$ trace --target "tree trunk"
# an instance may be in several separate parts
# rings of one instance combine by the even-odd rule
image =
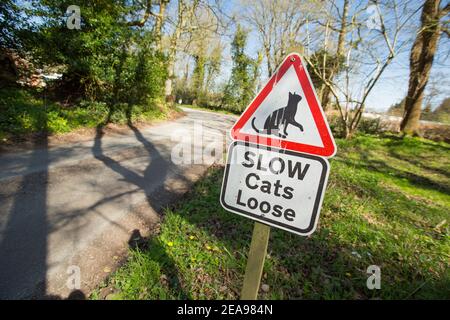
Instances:
[[[332,67],[328,76],[328,80],[332,81],[339,69],[339,65],[341,57],[345,55],[345,37],[347,33],[347,18],[349,6],[349,0],[344,0],[343,7],[340,30],[339,28],[338,41],[336,51],[336,57],[334,58],[338,60],[334,62],[334,66]],[[321,98],[322,106],[323,110],[327,110],[329,106],[331,92],[329,87],[325,86],[324,90],[323,90]]]
[[[440,19],[442,11],[439,8],[441,0],[426,0],[423,7],[421,17],[421,25],[411,50],[410,59],[410,73],[408,91],[405,104],[404,116],[400,128],[403,133],[409,135],[419,135],[419,123],[421,112],[422,102],[425,88],[428,81],[441,30]]]
[[[177,47],[178,40],[181,33],[181,31],[178,26],[171,38],[170,45],[167,57],[167,62],[166,66],[167,78],[165,82],[165,98],[166,102],[171,103],[174,101],[174,97],[172,95],[174,71],[174,67],[175,63]]]
[[[267,61],[267,65],[268,75],[269,77],[272,76],[273,72],[273,69],[271,63],[270,56],[271,56],[270,52],[270,48],[267,48],[269,47],[265,45],[264,48]]]
[[[174,71],[175,57],[171,58],[172,57],[169,57],[167,63],[167,78],[165,82],[165,98],[166,102],[171,103],[174,101],[174,97],[172,95],[172,85],[174,73]]]
[[[165,83],[165,94],[166,102],[172,103],[176,100],[172,93],[173,89],[174,68],[178,43],[179,40],[183,31],[186,31],[186,23],[188,20],[192,20],[196,9],[199,3],[199,0],[194,0],[189,5],[183,0],[178,0],[177,15],[178,19],[173,33],[170,38],[170,42],[168,55],[167,60],[167,79]]]
[[[321,95],[321,104],[324,111],[326,111],[329,107],[331,92],[329,87],[325,85],[323,88]]]
[[[344,139],[349,139],[351,138],[353,133],[352,132],[347,122],[344,122],[343,125],[344,129],[344,133],[343,135]]]
[[[177,16],[178,18],[175,29],[172,35],[171,34],[169,49],[167,59],[167,78],[165,82],[165,101],[171,104],[174,100],[174,98],[172,95],[174,71],[174,68],[176,56],[178,41],[181,35],[182,30],[185,25],[185,21],[184,16],[186,8],[184,1],[180,0],[178,2]]]
[[[157,17],[156,16],[155,27],[155,31],[156,39],[155,39],[159,50],[162,52],[163,49],[162,44],[162,28],[164,23],[166,6],[169,1],[167,0],[160,0],[159,5],[159,13]]]
[[[337,46],[336,55],[339,59],[340,56],[345,54],[344,51],[344,42],[347,31],[347,19],[349,3],[349,0],[344,0],[343,10],[341,23],[341,27],[339,31],[338,42]]]

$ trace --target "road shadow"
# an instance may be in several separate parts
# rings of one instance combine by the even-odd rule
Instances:
[[[17,299],[30,297],[30,288],[36,288],[32,296],[42,297],[46,294],[47,252],[47,239],[49,232],[47,217],[47,186],[49,182],[48,167],[41,171],[23,176],[14,190],[1,190],[0,198],[4,198],[13,197],[13,202],[1,235],[0,248],[0,299]],[[42,163],[48,164],[48,135],[36,137],[36,144],[40,146],[40,153],[34,148],[29,159],[29,167]]]
[[[41,300],[87,300],[87,298],[85,294],[80,290],[73,290],[73,291],[69,293],[69,294],[66,299],[60,295],[47,295],[35,298]]]
[[[134,134],[135,138],[140,142],[148,154],[149,162],[142,174],[136,172],[132,170],[105,154],[102,147],[102,139],[104,135],[104,128],[109,122],[115,110],[111,108],[107,118],[104,123],[96,127],[96,135],[92,149],[92,153],[96,159],[100,161],[107,167],[118,174],[127,182],[134,185],[141,190],[145,192],[147,206],[146,210],[156,212],[161,214],[162,208],[178,197],[178,193],[172,192],[163,186],[156,189],[149,188],[149,182],[154,180],[159,181],[166,181],[170,172],[176,170],[176,166],[170,160],[166,160],[164,156],[153,143],[146,139],[139,129],[132,122],[132,107],[130,104],[126,110],[127,122],[128,126]],[[140,230],[136,229],[130,234],[129,247],[135,249],[140,249],[145,248],[150,250],[158,256],[158,260],[164,261],[162,272],[169,277],[169,286],[177,290],[183,298],[189,298],[189,294],[183,291],[178,274],[178,270],[175,263],[167,253],[165,246],[154,238],[142,238]],[[177,179],[181,179],[185,183],[191,183],[182,174],[176,174]],[[141,217],[146,221],[145,213],[141,213]]]

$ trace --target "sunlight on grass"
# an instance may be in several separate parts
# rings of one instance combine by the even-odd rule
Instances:
[[[109,112],[109,108],[105,103],[82,101],[76,105],[69,107],[63,107],[54,102],[50,102],[44,95],[37,92],[27,91],[23,89],[1,89],[0,94],[0,141],[4,142],[9,139],[32,133],[43,132],[54,134],[66,133],[79,128],[93,128],[104,122]],[[169,108],[163,104],[155,102],[146,106],[136,105],[132,107],[131,118],[132,122],[141,122],[168,119],[171,112],[177,111]],[[115,105],[110,121],[117,124],[126,124],[128,120],[127,117],[127,111],[128,105],[124,104]]]
[[[309,237],[301,237],[272,228],[271,237],[262,282],[270,287],[269,292],[259,292],[262,299],[295,299],[422,298],[450,298],[450,278],[448,263],[450,256],[450,244],[448,228],[450,201],[449,190],[449,145],[417,139],[402,140],[394,136],[359,136],[349,141],[338,141],[338,156],[331,161],[331,174],[317,232]],[[197,183],[190,195],[165,214],[160,233],[149,240],[145,248],[132,250],[129,260],[109,281],[108,285],[116,290],[121,299],[189,298],[194,299],[234,299],[239,298],[252,227],[252,221],[223,210],[218,202],[223,172],[222,167],[212,167],[204,178]],[[382,274],[381,290],[366,289],[367,267],[373,264],[380,266]]]

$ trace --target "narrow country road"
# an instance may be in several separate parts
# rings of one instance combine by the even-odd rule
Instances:
[[[203,139],[203,147],[214,142],[225,147],[228,130],[237,118],[232,116],[200,111],[185,108],[186,115],[178,119],[139,129],[132,126],[126,134],[113,134],[103,135],[99,131],[93,140],[47,148],[43,147],[23,152],[0,154],[0,299],[41,298],[66,298],[74,290],[75,278],[79,269],[81,290],[85,295],[106,276],[121,261],[128,249],[128,241],[137,231],[143,235],[156,226],[163,207],[188,190],[190,186],[209,166],[201,161],[202,147],[199,143],[199,133]],[[185,163],[181,164],[170,156],[182,141],[190,147],[186,149],[194,152],[184,154]]]

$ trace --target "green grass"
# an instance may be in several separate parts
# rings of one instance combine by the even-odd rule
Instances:
[[[0,89],[0,141],[6,142],[8,139],[38,132],[44,132],[52,134],[57,134],[69,132],[82,127],[89,128],[93,128],[104,122],[107,117],[109,110],[108,106],[104,103],[92,102],[82,102],[77,105],[69,107],[63,107],[56,103],[46,99],[44,94],[22,89]],[[155,106],[133,106],[132,121],[162,120],[166,118],[168,113]],[[117,106],[111,118],[111,122],[121,124],[127,123],[126,110],[127,105]]]
[[[448,223],[450,216],[450,145],[413,138],[401,139],[393,135],[381,137],[362,135],[348,141],[338,140],[338,155],[331,161],[331,172],[318,229],[311,237],[302,237],[272,228],[262,283],[270,285],[267,293],[260,292],[260,298],[267,299],[409,299],[450,298],[450,276],[449,272],[450,244]],[[190,194],[173,208],[166,211],[159,233],[152,238],[140,249],[132,249],[128,262],[115,273],[105,285],[115,290],[114,299],[235,299],[239,298],[253,224],[250,220],[225,211],[220,207],[219,198],[223,168],[214,166],[195,186]],[[378,265],[381,269],[381,290],[369,290],[366,286],[368,265]],[[92,298],[98,298],[98,292],[94,292]]]
[[[229,115],[235,115],[239,116],[242,112],[233,112],[229,110],[223,109],[219,107],[215,108],[211,108],[191,105],[187,105],[181,104],[183,105],[177,105],[180,107],[185,107],[197,110],[219,113]]]

